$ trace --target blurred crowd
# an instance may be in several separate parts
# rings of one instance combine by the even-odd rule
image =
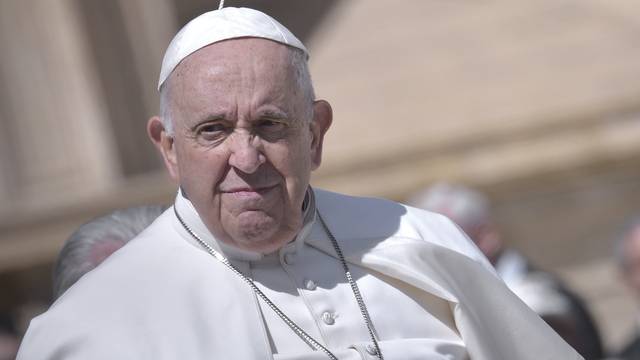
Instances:
[[[498,274],[512,291],[587,360],[640,360],[640,313],[631,316],[638,317],[638,330],[628,336],[628,342],[619,349],[605,350],[598,327],[585,301],[557,276],[538,267],[525,256],[509,246],[494,218],[491,204],[487,196],[476,190],[459,185],[441,183],[430,187],[412,197],[409,201],[412,205],[445,215],[454,221],[487,257]],[[116,211],[95,219],[81,226],[70,236],[61,250],[55,265],[53,275],[53,301],[61,296],[86,273],[98,266],[106,259],[151,224],[165,209],[160,206],[143,206]],[[640,300],[640,217],[630,220],[617,237],[613,251],[623,281]],[[0,360],[15,359],[19,345],[21,332],[16,325],[13,314],[0,314]]]
[[[462,186],[449,184],[437,184],[416,195],[412,200],[413,205],[448,216],[463,230],[493,264],[497,273],[520,299],[536,312],[552,328],[587,360],[607,359],[612,360],[640,360],[640,322],[637,330],[630,334],[628,342],[622,348],[605,351],[599,329],[584,300],[555,275],[539,268],[519,252],[505,245],[505,240],[493,216],[490,203],[487,197],[479,191]],[[614,252],[621,276],[630,289],[640,298],[640,218],[629,221],[616,240]]]

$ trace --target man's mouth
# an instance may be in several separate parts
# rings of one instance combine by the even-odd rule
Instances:
[[[222,189],[221,192],[235,195],[240,196],[250,196],[259,194],[263,194],[272,190],[276,188],[278,184],[274,185],[255,187],[244,186],[238,187],[233,187],[226,189]]]

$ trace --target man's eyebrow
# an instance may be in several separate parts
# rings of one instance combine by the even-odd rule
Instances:
[[[287,113],[281,110],[277,109],[264,109],[259,111],[258,111],[257,115],[261,118],[262,118],[285,119],[289,117]]]

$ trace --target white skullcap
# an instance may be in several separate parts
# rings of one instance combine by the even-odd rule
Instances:
[[[271,17],[257,10],[246,8],[225,7],[221,9],[208,12],[201,15],[192,20],[181,29],[172,40],[167,49],[164,56],[158,84],[158,90],[182,60],[196,51],[208,45],[225,40],[237,38],[251,37],[264,38],[300,49],[308,56],[307,48],[287,28]]]

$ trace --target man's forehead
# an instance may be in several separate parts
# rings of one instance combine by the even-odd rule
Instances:
[[[229,40],[209,45],[191,54],[178,65],[171,76],[183,84],[188,83],[190,87],[195,82],[216,78],[221,79],[238,76],[242,72],[250,71],[261,76],[278,77],[281,81],[293,73],[290,49],[286,46],[269,40],[256,38],[242,38]]]
[[[286,117],[291,116],[301,102],[295,68],[291,58],[293,50],[284,45],[264,39],[244,38],[230,40],[210,45],[195,52],[185,59],[172,73],[166,85],[170,86],[168,99],[176,112],[174,116],[176,121],[196,122],[202,119],[238,116],[238,103],[249,107],[253,116],[259,116],[265,112],[282,113]]]

